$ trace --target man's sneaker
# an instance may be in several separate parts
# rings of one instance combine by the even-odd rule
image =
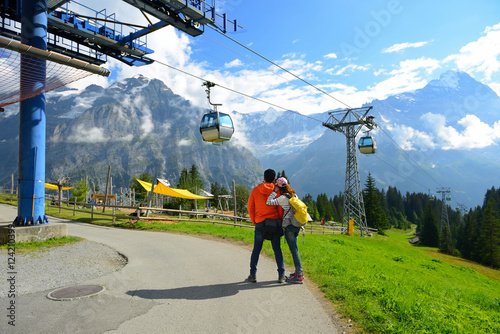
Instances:
[[[290,276],[287,280],[288,283],[301,284],[303,284],[304,276],[303,274],[297,275],[295,274],[297,273],[294,273],[290,275]]]
[[[289,275],[291,276],[286,277],[286,279],[287,281],[293,277],[296,276],[296,273],[294,272]],[[302,277],[302,280],[305,276],[304,277],[303,272],[300,276]]]
[[[247,281],[248,281],[252,283],[256,283],[257,282],[256,278],[256,275],[249,275],[247,279]]]
[[[287,280],[286,279],[285,275],[279,275],[278,282],[279,283],[283,283]]]

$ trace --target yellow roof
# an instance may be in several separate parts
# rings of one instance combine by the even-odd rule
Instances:
[[[45,183],[45,188],[57,190],[59,189],[57,185],[51,184],[49,183]],[[66,190],[74,188],[75,187],[62,187],[62,190]]]
[[[160,182],[154,187],[154,192],[157,193],[173,197],[176,197],[188,199],[209,199],[213,197],[200,196],[192,193],[190,191],[183,189],[177,189],[168,187],[161,182]],[[138,179],[137,180],[143,187],[146,191],[151,191],[152,184]]]

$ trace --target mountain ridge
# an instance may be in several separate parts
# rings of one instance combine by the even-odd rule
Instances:
[[[75,181],[87,175],[103,187],[108,165],[111,165],[115,185],[126,187],[132,176],[148,171],[175,184],[182,169],[196,165],[208,189],[212,181],[229,187],[232,180],[250,187],[260,182],[263,169],[272,168],[278,171],[284,170],[299,195],[325,193],[332,196],[344,190],[346,155],[345,136],[323,127],[320,121],[328,119],[328,112],[305,116],[289,111],[277,111],[272,108],[252,114],[232,112],[236,132],[231,141],[218,146],[202,142],[198,129],[202,114],[207,111],[177,95],[161,81],[139,75],[113,83],[107,88],[91,85],[79,92],[64,87],[47,94],[47,180],[54,179],[58,174],[66,173]],[[500,109],[500,99],[491,88],[476,81],[464,72],[448,71],[419,90],[372,101],[372,113],[381,127],[370,132],[379,142],[379,153],[373,156],[357,155],[362,185],[369,171],[375,178],[379,187],[395,186],[402,191],[435,193],[436,187],[443,186],[452,188],[458,201],[473,205],[480,203],[485,190],[500,183],[493,170],[500,167],[495,138],[492,145],[481,147],[483,138],[478,135],[477,141],[463,142],[467,130],[476,129],[477,119],[492,128],[500,120],[494,111]],[[10,182],[10,174],[17,171],[17,137],[18,121],[12,108],[0,120],[0,154],[13,163],[0,166],[0,184]],[[453,135],[462,147],[447,138],[446,133]]]

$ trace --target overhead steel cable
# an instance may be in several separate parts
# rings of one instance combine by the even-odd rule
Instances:
[[[232,38],[220,31],[210,26],[208,26],[212,29],[242,47],[261,58],[272,64],[277,67],[301,81],[310,86],[329,97],[342,104],[348,108],[352,108],[349,105],[336,98],[320,88],[312,84],[305,80],[288,70],[269,59],[246,46],[236,40]]]
[[[204,37],[221,46],[238,55],[255,64],[265,70],[271,73],[280,77],[285,80],[294,84],[302,88],[302,87],[292,82],[286,78],[279,74],[274,72],[255,61],[238,52],[223,44],[209,37],[205,34],[203,34]]]
[[[376,154],[374,156],[381,161],[393,169],[400,174],[401,174],[399,170],[395,167],[390,164],[381,158]],[[425,189],[427,189],[426,188],[422,186],[421,182],[419,182],[408,176],[404,176],[404,175],[402,176],[414,182]]]
[[[304,88],[304,86],[302,86],[295,82],[290,79],[286,78],[282,75],[273,71],[257,62],[234,50],[227,46],[209,37],[205,34],[202,35],[202,36],[223,47],[249,61],[260,67],[266,71],[274,75],[278,76],[287,82],[293,84],[298,87],[300,88]]]
[[[308,118],[318,122],[323,123],[323,121],[307,115],[305,115],[291,109],[283,107],[274,103],[267,101],[236,90],[216,83],[215,84],[219,87],[254,100],[258,101],[289,112],[294,113],[300,116]],[[150,58],[146,58],[159,64],[187,75],[197,79],[204,82],[211,81],[188,72],[175,67],[171,65],[165,63],[161,61]]]
[[[444,187],[431,175],[419,164],[391,137],[379,123],[378,125],[378,129],[379,127],[395,145],[403,152],[405,156],[409,158],[410,160],[406,159],[410,162],[413,161],[414,164],[420,169],[428,176],[437,184],[442,187]]]

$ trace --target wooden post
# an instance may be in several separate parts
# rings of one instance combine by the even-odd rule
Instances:
[[[120,206],[124,206],[123,199],[123,190],[121,186],[120,188]]]
[[[115,222],[115,214],[116,210],[115,212],[116,208],[117,201],[116,199],[114,200],[113,213],[112,219],[113,225]]]
[[[61,213],[62,207],[61,209],[62,205],[62,186],[60,185],[58,185],[59,199],[58,197],[59,201],[58,205],[59,207],[59,213]]]
[[[182,209],[182,205],[179,205],[179,221],[181,218],[181,212],[180,212]]]
[[[105,211],[107,199],[109,183],[110,179],[110,170],[111,166],[109,164],[108,169],[107,180],[106,182],[105,195],[104,199],[103,210],[102,212],[104,213]]]
[[[92,203],[91,208],[91,220],[93,220],[94,212],[94,203]]]
[[[84,204],[88,203],[89,196],[88,191],[89,193],[88,189],[85,193],[85,197]],[[85,187],[88,187],[88,177],[86,174],[85,181]]]
[[[156,175],[155,175],[153,180],[151,188],[148,199],[148,208],[150,208],[152,203],[152,198],[154,190],[154,187],[156,183],[157,177]],[[149,217],[149,210],[146,210],[146,217]]]
[[[74,203],[73,212],[73,216],[77,215],[76,214],[76,198],[75,196]]]
[[[198,200],[194,199],[194,206],[196,214],[196,219],[198,219],[198,214],[197,201]],[[197,186],[195,186],[195,195],[197,195]]]
[[[10,198],[11,202],[13,201],[14,185],[14,174],[11,174],[11,194]]]
[[[236,195],[235,181],[233,179],[232,183],[233,193],[234,211],[234,225],[238,224],[237,223],[237,217],[236,219],[237,214],[237,210]]]
[[[69,208],[69,198],[70,200],[69,193],[69,189],[67,189],[67,205]]]

